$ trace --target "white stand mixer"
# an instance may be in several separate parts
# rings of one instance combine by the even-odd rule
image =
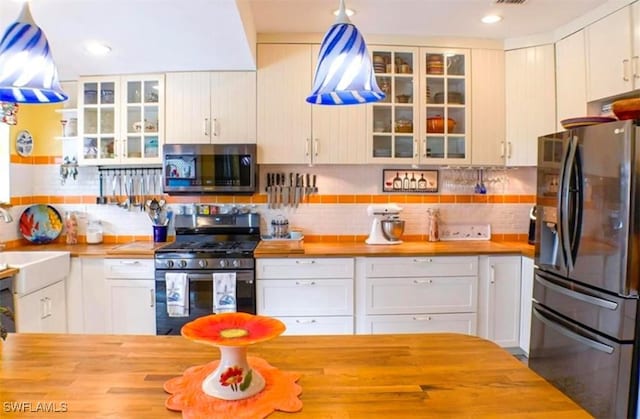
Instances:
[[[402,243],[402,240],[388,240],[384,235],[382,231],[381,221],[384,219],[390,219],[397,216],[402,210],[402,208],[395,204],[392,203],[388,204],[375,204],[367,206],[367,214],[374,217],[369,237],[365,241],[366,244],[398,244]]]

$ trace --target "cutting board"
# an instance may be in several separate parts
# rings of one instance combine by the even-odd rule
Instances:
[[[117,246],[107,251],[107,254],[132,255],[145,255],[154,254],[155,250],[168,244],[169,243],[158,243],[151,241],[137,241],[135,242],[129,243]]]
[[[277,254],[303,254],[304,252],[303,241],[297,240],[274,240],[272,241],[261,241],[257,247],[254,253]]]

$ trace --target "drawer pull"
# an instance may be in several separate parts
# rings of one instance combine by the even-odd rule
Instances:
[[[414,258],[413,261],[415,263],[428,263],[433,262],[433,259],[431,258]]]
[[[304,320],[296,319],[296,323],[301,324],[309,324],[316,323],[316,320],[314,319],[310,319]]]
[[[132,266],[139,265],[141,262],[137,260],[133,261],[124,261],[125,260],[118,262],[122,265]]]
[[[432,284],[433,282],[434,281],[430,279],[426,280],[416,280],[418,279],[412,281],[414,282],[412,283],[417,284]]]
[[[413,320],[416,321],[430,321],[432,319],[431,316],[413,316]]]
[[[316,284],[315,281],[296,281],[296,285],[300,285],[303,286],[307,285],[311,285],[311,286]]]
[[[314,264],[316,263],[315,260],[306,261],[304,260],[296,260],[296,262],[294,263],[303,265],[306,264]]]

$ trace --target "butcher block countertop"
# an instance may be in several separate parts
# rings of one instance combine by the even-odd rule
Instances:
[[[14,268],[6,268],[8,269],[0,270],[0,279],[2,279],[13,276],[19,272],[19,270]]]
[[[155,250],[170,243],[156,243],[152,241],[136,241],[123,244],[110,243],[94,244],[78,244],[70,245],[62,243],[54,243],[35,245],[37,244],[26,245],[10,250],[31,251],[69,251],[72,257],[97,257],[118,258],[122,257],[129,258],[153,258]]]
[[[422,334],[416,335],[285,336],[251,346],[248,355],[263,358],[276,368],[300,373],[302,410],[297,413],[276,412],[268,418],[489,418],[589,418],[589,414],[507,352],[496,345],[480,338],[456,334]],[[178,336],[140,336],[12,334],[0,346],[0,397],[4,409],[8,402],[31,403],[32,410],[40,403],[51,403],[49,407],[68,412],[41,417],[88,418],[104,417],[125,418],[179,418],[181,414],[165,410],[164,403],[168,395],[162,390],[164,382],[183,373],[185,369],[219,359],[219,349],[190,341]],[[6,418],[28,416],[23,413],[7,413]]]
[[[259,244],[254,253],[256,258],[301,257],[337,257],[374,256],[436,256],[459,255],[510,254],[520,254],[533,258],[534,247],[524,242],[463,241],[447,241],[431,242],[415,241],[392,245],[369,245],[363,242],[325,242],[301,243],[297,241],[284,241],[274,242],[264,241]],[[291,251],[286,250],[288,245]]]

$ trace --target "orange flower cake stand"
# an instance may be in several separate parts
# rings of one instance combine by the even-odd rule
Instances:
[[[219,347],[221,356],[220,360],[187,369],[183,376],[174,378],[166,382],[164,387],[167,392],[172,394],[165,403],[167,409],[183,411],[183,417],[196,417],[213,414],[231,417],[263,417],[275,410],[295,412],[302,408],[302,403],[298,398],[302,388],[296,383],[301,374],[282,372],[268,364],[265,360],[255,357],[247,357],[247,349],[249,345],[269,340],[278,336],[285,330],[285,325],[277,319],[245,313],[223,313],[201,317],[183,326],[181,333],[185,338],[198,342]]]

